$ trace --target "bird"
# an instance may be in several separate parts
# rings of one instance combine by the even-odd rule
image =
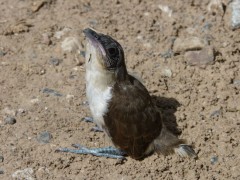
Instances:
[[[113,145],[108,147],[98,148],[87,148],[78,144],[72,145],[79,149],[59,148],[58,151],[65,152],[70,152],[80,154],[91,154],[97,156],[101,156],[110,158],[123,159],[127,156],[137,160],[141,160],[155,152],[159,154],[168,155],[175,152],[183,157],[197,157],[197,155],[191,146],[186,144],[185,140],[179,138],[167,128],[166,121],[163,121],[163,117],[161,112],[154,103],[148,91],[141,81],[129,74],[126,67],[124,51],[120,43],[108,35],[98,32],[91,28],[87,28],[82,31],[86,37],[86,52],[85,56],[86,76],[86,93],[92,117],[92,121],[97,124],[98,128],[103,130]]]

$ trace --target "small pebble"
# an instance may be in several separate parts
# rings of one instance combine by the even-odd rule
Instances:
[[[152,44],[148,42],[144,43],[143,42],[143,46],[146,48],[151,48],[152,46]]]
[[[74,99],[74,95],[72,95],[68,94],[67,96],[66,94],[66,98],[69,104],[70,103],[72,105],[73,105]]]
[[[83,100],[82,105],[88,106],[89,105],[88,101],[84,101]]]
[[[60,64],[61,60],[57,58],[50,58],[49,63],[55,66],[58,66]]]
[[[52,36],[48,33],[44,33],[43,35],[42,33],[42,43],[48,45],[50,45],[52,42],[50,38]]]
[[[207,21],[203,27],[204,30],[209,30],[214,26],[210,23],[208,22]]]
[[[172,73],[171,69],[166,68],[164,69],[163,70],[162,74],[166,77],[170,77],[168,78],[172,77]]]
[[[125,164],[123,163],[127,160],[123,159],[117,159],[115,163],[115,167],[116,165],[120,165]]]
[[[165,5],[160,5],[162,4],[158,5],[158,7],[160,10],[168,15],[168,17],[171,17],[173,12],[174,11],[167,6]]]
[[[47,70],[43,69],[39,71],[41,72],[38,74],[43,75],[47,72],[45,71]]]
[[[25,168],[27,169],[19,170],[15,171],[12,175],[12,176],[14,179],[18,179],[19,180],[19,179],[24,180],[22,179],[27,180],[34,180],[33,175],[32,175],[34,172],[32,168]]]
[[[26,110],[21,108],[17,110],[17,115],[21,115],[26,113]]]
[[[44,93],[56,96],[60,97],[63,96],[63,95],[57,92],[52,89],[46,88],[45,88],[41,91]]]
[[[237,29],[240,28],[240,0],[234,0],[231,5],[232,11],[232,20],[231,18],[232,22],[232,27],[233,29]]]
[[[16,123],[16,119],[13,117],[6,117],[4,120],[5,124],[15,124]]]
[[[40,102],[41,101],[37,98],[35,97],[29,101],[32,102],[30,103],[36,104]]]
[[[221,110],[219,109],[220,110],[216,110],[211,113],[210,117],[219,117],[221,114]]]
[[[218,161],[218,157],[216,156],[211,157],[211,161],[210,159],[212,165],[216,164]]]
[[[4,170],[2,169],[0,169],[0,174],[4,174]]]
[[[6,52],[0,50],[0,57],[1,57],[6,55]]]
[[[224,12],[223,4],[222,0],[210,0],[209,5],[208,3],[207,9],[208,11],[213,13],[214,14],[218,13],[219,12],[221,14],[225,13]]]
[[[46,2],[47,1],[41,0],[39,1],[37,1],[32,4],[31,10],[34,12],[36,12],[40,10]]]
[[[0,157],[0,163],[4,161],[4,158],[1,154]]]
[[[240,85],[240,80],[233,80],[233,84],[236,85]]]
[[[73,99],[74,97],[74,95],[67,94],[66,97],[66,99]]]
[[[214,63],[214,53],[212,48],[205,48],[199,51],[189,51],[185,53],[185,60],[186,60],[188,65],[192,66],[196,66],[209,65]]]
[[[204,48],[205,46],[204,40],[197,37],[189,37],[187,38],[177,38],[174,43],[173,49],[174,53],[178,53],[186,51],[195,50],[200,50]]]
[[[44,143],[45,144],[49,143],[52,138],[52,137],[51,133],[50,133],[46,131],[42,132],[37,135],[37,141],[40,143]]]
[[[169,50],[160,54],[161,57],[166,59],[171,58],[172,58],[174,53],[173,52],[172,50]]]

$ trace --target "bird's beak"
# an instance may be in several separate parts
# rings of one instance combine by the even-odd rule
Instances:
[[[98,45],[101,44],[100,41],[100,39],[102,35],[101,33],[97,33],[97,32],[90,28],[87,28],[83,30],[83,32],[87,39],[91,41],[92,43],[96,45],[97,43]]]
[[[102,35],[101,33],[97,33],[97,32],[90,28],[87,28],[83,30],[83,32],[86,37],[91,43],[94,46],[99,49],[100,49],[101,52],[103,56],[106,56],[106,54],[105,50],[100,41],[100,39]]]
[[[93,40],[97,40],[99,37],[98,33],[93,30],[89,28],[87,28],[83,30],[84,35],[89,39]]]

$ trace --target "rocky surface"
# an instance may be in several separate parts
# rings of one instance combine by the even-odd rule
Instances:
[[[67,1],[61,0],[26,0],[22,1],[10,0],[1,0],[0,5],[0,143],[0,155],[5,158],[0,161],[0,179],[98,179],[190,179],[240,179],[240,150],[239,146],[240,112],[240,50],[239,45],[240,39],[238,26],[232,27],[234,12],[232,6],[233,1],[227,0],[205,0],[201,1],[191,0],[182,1],[164,0],[138,0],[128,1],[108,0],[104,1],[76,0]],[[85,93],[84,48],[84,37],[81,31],[87,27],[92,27],[116,38],[122,45],[125,51],[127,68],[132,72],[140,77],[158,105],[163,111],[164,117],[177,123],[182,133],[180,137],[186,139],[188,143],[194,145],[199,159],[184,159],[176,155],[165,156],[154,154],[141,161],[136,161],[129,158],[122,164],[115,160],[84,155],[78,155],[66,153],[56,153],[55,150],[60,147],[70,147],[74,143],[78,143],[88,147],[101,147],[109,145],[103,134],[98,132],[90,131],[95,125],[80,120],[86,116],[90,116]],[[47,132],[52,133],[47,143],[40,143],[36,139],[41,132]],[[13,117],[17,120],[15,124],[11,125],[4,122],[5,117]],[[186,58],[186,53],[193,53],[190,60]],[[205,67],[201,68],[201,62],[210,62]],[[210,53],[206,52],[200,53],[207,48],[213,49]],[[188,63],[193,62],[194,66]]]

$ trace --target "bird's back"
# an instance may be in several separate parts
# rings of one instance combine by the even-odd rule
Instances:
[[[112,93],[112,98],[109,102],[108,107],[108,111],[104,117],[105,126],[105,130],[110,137],[113,143],[122,150],[126,151],[128,155],[135,159],[140,159],[144,157],[147,150],[149,146],[155,138],[159,136],[162,127],[162,123],[160,113],[156,109],[146,88],[136,79],[128,74],[128,80],[123,82],[118,82],[113,86]]]

